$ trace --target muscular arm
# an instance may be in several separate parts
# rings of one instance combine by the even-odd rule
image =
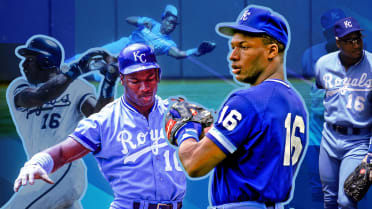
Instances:
[[[228,156],[211,140],[207,136],[203,136],[205,137],[199,142],[197,142],[193,139],[188,139],[183,142],[179,148],[179,157],[185,169],[190,177],[200,177],[205,175]]]
[[[60,143],[44,151],[48,153],[49,153],[51,157],[52,157],[54,162],[54,166],[52,172],[54,172],[65,164],[69,163],[73,161],[81,158],[88,154],[90,150],[86,148],[72,138],[68,137],[67,139]]]
[[[34,184],[34,179],[41,179],[48,183],[53,184],[54,182],[49,178],[48,173],[48,165],[53,166],[49,172],[54,172],[65,164],[81,158],[91,151],[84,147],[79,143],[71,138],[67,138],[66,140],[33,156],[29,161],[25,163],[25,166],[21,169],[19,174],[17,178],[14,183],[14,191],[17,192],[21,186],[25,186],[28,182],[30,185]]]
[[[74,79],[70,78],[63,74],[58,74],[49,80],[41,86],[37,88],[33,88],[29,87],[16,94],[14,99],[16,107],[23,107],[28,108],[33,107],[40,106],[45,103],[56,98],[62,94],[73,80]]]

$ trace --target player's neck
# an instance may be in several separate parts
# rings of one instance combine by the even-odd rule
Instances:
[[[360,61],[363,56],[362,56],[358,58],[352,58],[348,57],[341,53],[339,53],[339,58],[341,63],[344,67],[346,71],[353,65],[354,65]]]
[[[285,81],[284,76],[283,64],[275,63],[277,64],[272,63],[266,68],[264,72],[262,72],[260,76],[259,76],[254,84],[251,85],[254,86],[258,85],[267,79],[277,79]]]

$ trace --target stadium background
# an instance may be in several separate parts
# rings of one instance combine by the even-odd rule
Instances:
[[[309,93],[311,80],[302,79],[301,72],[301,61],[302,55],[306,48],[323,41],[322,30],[320,23],[320,16],[327,10],[333,8],[339,8],[345,11],[346,15],[355,17],[365,30],[367,45],[372,37],[368,35],[372,30],[372,14],[370,10],[372,4],[370,0],[353,1],[349,0],[303,0],[299,1],[291,0],[224,0],[220,1],[206,0],[202,1],[192,0],[163,0],[159,1],[145,0],[140,1],[118,0],[67,0],[63,1],[53,0],[0,0],[0,59],[1,63],[0,78],[0,160],[0,207],[13,195],[12,186],[13,182],[26,159],[22,144],[16,132],[9,113],[5,98],[5,94],[7,86],[11,80],[20,75],[18,66],[19,60],[14,54],[15,47],[24,43],[31,36],[35,34],[44,34],[52,36],[61,42],[65,49],[67,58],[93,47],[97,47],[129,35],[135,27],[126,23],[125,18],[129,16],[148,16],[160,21],[161,14],[167,4],[174,4],[178,9],[180,23],[171,36],[181,50],[196,47],[202,40],[209,40],[217,43],[216,49],[211,53],[201,57],[177,60],[164,55],[158,58],[162,68],[162,79],[159,89],[159,95],[164,98],[176,95],[185,95],[188,99],[217,110],[231,90],[241,87],[232,80],[229,70],[227,60],[228,47],[227,40],[216,35],[214,27],[218,23],[224,21],[235,21],[238,13],[247,5],[254,4],[271,7],[275,11],[285,16],[290,26],[291,34],[291,41],[286,62],[288,77],[293,86],[300,92],[308,106],[310,100]],[[107,208],[112,199],[112,191],[99,172],[94,158],[90,154],[84,158],[88,168],[88,189],[82,200],[84,208]],[[208,178],[203,178],[197,181],[189,180],[187,193],[184,203],[184,208],[189,209],[207,208],[208,202]],[[306,209],[307,203],[312,200],[306,164],[302,164],[297,180],[293,198],[286,208]],[[372,198],[366,198],[360,208],[369,208],[365,205],[372,205]],[[117,95],[122,95],[122,89],[118,84]],[[372,197],[371,190],[367,197]]]

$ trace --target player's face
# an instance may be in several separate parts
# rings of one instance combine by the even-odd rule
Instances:
[[[155,101],[155,96],[157,91],[158,81],[158,69],[152,69],[150,70],[146,70],[133,73],[123,76],[121,76],[121,82],[124,87],[125,91],[125,97],[126,101],[140,111],[144,111],[150,109],[153,105]]]
[[[268,64],[268,59],[267,57],[268,53],[268,49],[264,44],[261,37],[252,37],[242,33],[235,33],[231,40],[231,51],[229,56],[231,67],[232,72],[237,80],[245,83],[249,83],[255,85],[258,78],[264,70]]]
[[[47,73],[44,73],[42,69],[41,70],[37,61],[37,56],[35,55],[25,55],[24,59],[22,61],[22,66],[24,74],[29,82],[33,84],[35,84],[47,81],[48,77],[47,78]]]
[[[168,34],[172,33],[175,29],[177,24],[177,18],[171,15],[170,15],[166,17],[162,20],[161,29],[164,34]]]
[[[353,32],[341,38],[336,42],[343,56],[344,57],[348,59],[354,60],[358,60],[362,57],[363,53],[363,42],[361,33],[358,31],[354,32]]]

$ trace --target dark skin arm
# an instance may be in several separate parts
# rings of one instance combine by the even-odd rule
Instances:
[[[15,96],[14,101],[15,99],[15,105],[18,107],[23,107],[27,108],[40,106],[45,103],[51,100],[55,99],[62,94],[73,80],[63,74],[58,74],[46,82],[41,86],[38,88],[27,88],[22,91],[16,95]]]
[[[27,108],[41,106],[47,102],[57,98],[66,90],[69,84],[74,80],[62,74],[58,74],[49,80],[43,85],[38,88],[27,88],[22,91],[15,96],[15,105],[18,107],[23,107]],[[100,96],[97,102],[96,97],[88,97],[82,105],[82,113],[87,117],[92,114],[97,112],[108,103],[113,101],[113,98],[104,98]]]
[[[81,158],[91,152],[91,151],[70,137],[67,138],[67,139],[56,145],[52,147],[45,150],[44,152],[46,152],[50,154],[53,159],[54,162],[54,166],[52,172],[56,171],[58,169],[64,165],[71,162]]]
[[[126,22],[132,25],[136,26],[140,25],[138,23],[138,21],[140,17],[136,16],[131,16],[126,18]],[[151,29],[152,27],[152,23],[150,22],[143,22],[143,24],[146,28]]]
[[[204,136],[203,139],[198,142],[194,139],[191,138],[184,141],[179,148],[179,157],[185,169],[190,177],[200,177],[206,175],[210,171],[218,164],[224,160],[227,156],[215,143],[206,136]]]
[[[72,138],[68,137],[66,140],[54,146],[43,151],[47,153],[52,157],[54,164],[52,171],[52,173],[64,165],[71,162],[81,158],[88,154],[90,151]],[[24,187],[27,183],[34,184],[34,179],[41,179],[46,182],[52,184],[54,183],[47,174],[39,169],[29,169],[27,173],[25,170],[21,170],[20,174],[15,181],[14,186],[14,191],[17,193],[22,184]]]
[[[182,59],[188,57],[186,53],[186,51],[183,51],[179,49],[176,47],[171,47],[168,52],[168,55],[177,59]]]

